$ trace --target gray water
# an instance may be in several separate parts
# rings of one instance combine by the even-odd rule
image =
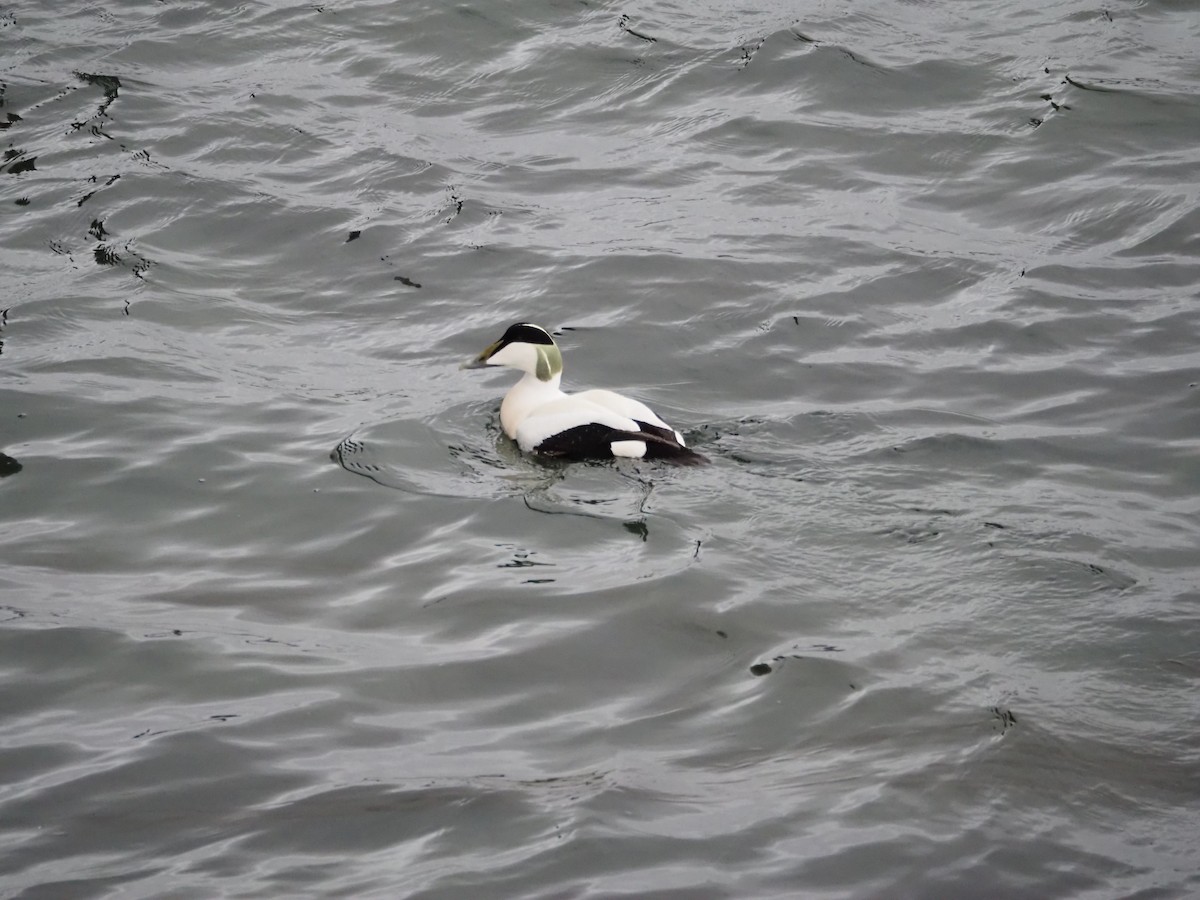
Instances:
[[[7,898],[416,897],[1192,897],[1200,895],[1200,13],[1192,3],[676,3],[120,2],[28,2],[0,4],[0,453],[0,894]],[[499,433],[495,415],[512,373],[457,369],[515,320],[537,321],[559,332],[568,388],[617,387],[650,403],[714,463],[700,470],[639,463],[547,465],[522,457]]]

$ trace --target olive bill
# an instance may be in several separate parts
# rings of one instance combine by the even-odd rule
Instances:
[[[460,365],[460,369],[477,369],[486,367],[489,365],[487,361],[493,353],[499,349],[501,342],[498,340],[483,350],[480,354],[465,361]]]

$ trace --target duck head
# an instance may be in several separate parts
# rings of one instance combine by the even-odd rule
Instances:
[[[518,323],[509,327],[501,338],[484,349],[479,355],[464,362],[461,367],[465,369],[473,369],[491,366],[505,366],[517,369],[532,375],[541,381],[549,381],[562,372],[562,355],[550,334],[539,326],[527,323]]]

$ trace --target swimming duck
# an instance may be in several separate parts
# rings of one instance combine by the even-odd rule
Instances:
[[[525,375],[510,389],[501,404],[500,418],[503,431],[526,453],[571,459],[624,458],[660,459],[678,464],[693,465],[708,463],[707,458],[686,447],[683,436],[641,402],[607,390],[590,390],[569,395],[560,389],[563,365],[561,353],[550,334],[538,325],[519,322],[509,327],[501,338],[462,365],[466,370],[501,365],[521,370]]]

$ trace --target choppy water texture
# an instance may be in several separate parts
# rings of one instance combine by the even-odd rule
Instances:
[[[1193,897],[1200,894],[1200,454],[1200,15],[1190,3],[640,3],[155,2],[41,3],[0,4],[0,261],[0,895],[25,898],[120,897]],[[457,363],[521,318],[559,330],[570,385],[624,388],[654,405],[715,463],[692,471],[637,464],[544,466],[521,457],[499,434],[494,417],[510,373],[458,371]]]

